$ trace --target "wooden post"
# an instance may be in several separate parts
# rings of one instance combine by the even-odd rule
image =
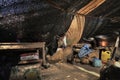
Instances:
[[[45,47],[45,43],[42,48],[43,58],[43,65],[46,65],[46,54]]]

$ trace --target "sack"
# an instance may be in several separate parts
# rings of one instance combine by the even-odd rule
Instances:
[[[81,58],[92,52],[93,51],[89,48],[89,44],[85,44],[80,50],[80,52],[78,54],[79,58]]]
[[[101,67],[102,65],[102,63],[100,59],[96,58],[94,58],[93,61],[93,66],[96,67]]]

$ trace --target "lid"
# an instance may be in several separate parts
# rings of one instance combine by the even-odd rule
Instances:
[[[103,40],[107,40],[109,37],[105,35],[98,35],[96,36],[95,37],[95,38]]]

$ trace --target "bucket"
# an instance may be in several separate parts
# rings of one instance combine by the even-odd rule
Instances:
[[[102,51],[101,55],[101,59],[103,63],[106,63],[111,57],[111,52],[109,51]]]

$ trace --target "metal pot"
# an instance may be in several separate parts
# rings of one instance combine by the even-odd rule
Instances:
[[[95,37],[98,47],[99,46],[105,47],[109,45],[109,37],[105,35],[98,35],[96,36]]]

